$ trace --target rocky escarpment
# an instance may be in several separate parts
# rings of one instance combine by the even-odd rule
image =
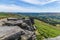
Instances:
[[[0,39],[3,40],[36,40],[36,38],[35,29],[36,29],[33,25],[31,20],[33,19],[25,19],[21,18],[23,19],[19,18],[21,19],[15,18],[9,18],[1,21],[0,22],[2,22],[2,25],[0,25]]]

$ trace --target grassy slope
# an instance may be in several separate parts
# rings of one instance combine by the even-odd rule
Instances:
[[[4,18],[13,17],[17,17],[17,18],[21,16],[18,15],[9,13],[0,13],[0,19]]]
[[[45,23],[38,20],[35,20],[35,24],[37,27],[37,32],[38,30],[37,36],[37,40],[42,40],[44,38],[48,38],[55,37],[59,35],[60,35],[60,30],[57,29],[51,25]]]

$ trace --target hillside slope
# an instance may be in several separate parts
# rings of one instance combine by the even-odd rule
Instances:
[[[50,38],[55,37],[59,35],[60,35],[60,30],[54,27],[53,26],[43,22],[38,20],[35,20],[35,24],[37,28],[37,32],[39,32],[35,34],[37,34],[37,40],[41,40],[45,38]]]
[[[9,13],[0,13],[0,19],[5,18],[14,17],[18,17],[16,18],[22,17],[20,15]]]

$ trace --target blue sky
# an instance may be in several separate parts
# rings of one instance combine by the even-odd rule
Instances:
[[[60,12],[60,0],[0,0],[0,12]]]

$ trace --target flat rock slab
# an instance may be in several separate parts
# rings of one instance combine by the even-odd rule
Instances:
[[[2,40],[6,38],[8,38],[8,37],[20,32],[22,29],[21,29],[17,26],[0,26],[0,40]]]
[[[5,21],[5,23],[17,24],[22,23],[24,22],[21,20],[17,20],[19,21]]]
[[[60,36],[53,38],[43,39],[46,40],[60,40]]]

